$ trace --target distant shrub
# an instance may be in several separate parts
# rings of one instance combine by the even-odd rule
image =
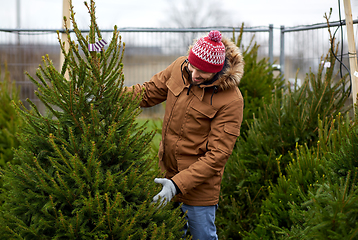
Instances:
[[[5,69],[4,74],[1,74],[1,68],[0,71],[0,127],[0,167],[4,168],[6,163],[13,160],[13,148],[19,147],[19,142],[16,135],[20,128],[22,124],[22,119],[17,114],[12,104],[12,101],[19,101],[19,90],[16,86],[15,81],[11,81],[9,71],[7,70],[7,66],[5,63]]]

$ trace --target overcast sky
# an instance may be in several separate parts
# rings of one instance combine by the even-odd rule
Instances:
[[[244,21],[245,25],[256,26],[265,26],[272,24],[278,28],[282,25],[288,27],[300,25],[306,25],[325,22],[323,15],[333,9],[331,21],[339,21],[338,6],[338,0],[232,0],[217,0],[217,4],[222,4],[222,8],[228,11],[232,16],[234,26],[239,26]],[[101,28],[112,29],[114,25],[120,27],[166,27],[164,24],[168,17],[169,4],[174,0],[97,0],[96,2],[98,23]],[[21,28],[43,28],[56,29],[61,27],[62,15],[62,0],[20,0],[21,4],[20,13],[21,13],[20,24]],[[0,0],[0,28],[15,28],[17,24],[16,0]],[[85,28],[89,25],[88,14],[82,0],[73,0],[73,4],[75,8],[76,16],[80,28]],[[351,0],[353,20],[358,18],[358,0]],[[341,0],[341,17],[345,19],[343,0]]]

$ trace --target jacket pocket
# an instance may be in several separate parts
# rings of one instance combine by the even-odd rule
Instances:
[[[240,134],[240,126],[238,126],[231,124],[226,123],[224,126],[224,133],[221,139],[219,147],[220,150],[228,154],[231,154],[233,148],[236,142],[237,138]]]
[[[206,117],[211,119],[216,115],[217,111],[215,108],[208,104],[204,102],[202,102],[197,99],[194,99],[191,108],[195,110],[197,112]]]
[[[180,96],[179,95],[183,90],[185,86],[184,85],[180,85],[174,80],[177,80],[171,77],[167,82],[166,84],[171,93],[176,97]]]
[[[211,122],[212,120],[215,116],[217,112],[215,108],[208,104],[204,102],[202,102],[198,99],[194,97],[194,98],[190,106],[190,108],[188,112],[187,127],[189,134],[206,136],[209,134]]]
[[[211,123],[217,112],[217,110],[208,104],[201,101],[194,96],[188,107],[185,111],[185,116],[182,122],[177,124],[181,124],[181,137],[178,143],[178,155],[203,155],[207,150],[207,143],[209,134],[211,130]]]
[[[224,127],[224,132],[226,132],[228,134],[238,137],[240,134],[240,127],[234,126],[235,125],[225,124]]]
[[[188,168],[189,166],[197,161],[197,159],[178,159],[177,164],[178,164],[178,168],[179,172]]]

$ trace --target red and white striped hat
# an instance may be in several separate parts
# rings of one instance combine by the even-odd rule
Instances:
[[[190,63],[197,68],[205,72],[215,73],[221,71],[223,67],[225,59],[225,45],[221,42],[222,36],[220,32],[215,30],[210,32],[208,36],[200,38],[193,46],[189,53],[188,59]]]

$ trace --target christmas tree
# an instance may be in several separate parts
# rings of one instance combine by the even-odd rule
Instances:
[[[257,117],[259,113],[259,109],[262,108],[264,103],[270,103],[272,92],[281,92],[281,89],[285,89],[285,81],[282,74],[274,73],[275,67],[270,63],[268,58],[260,58],[259,53],[260,45],[256,42],[254,42],[254,35],[247,47],[242,44],[244,24],[242,24],[238,38],[233,35],[233,42],[236,42],[237,47],[241,48],[245,63],[244,70],[244,74],[239,84],[239,89],[243,94],[245,101],[243,116],[244,121],[240,129],[240,136],[245,137],[250,126],[253,122],[255,117]]]
[[[159,173],[149,152],[149,148],[153,133],[145,131],[145,126],[136,124],[135,119],[140,112],[139,106],[140,96],[134,96],[123,91],[124,76],[122,72],[123,66],[122,61],[125,45],[121,43],[121,38],[115,26],[112,37],[107,49],[103,48],[104,40],[96,23],[94,0],[85,4],[89,11],[91,19],[89,36],[83,36],[76,23],[73,5],[70,0],[71,12],[70,18],[78,43],[71,39],[70,30],[66,28],[70,50],[65,51],[65,43],[59,40],[65,59],[61,71],[57,71],[48,56],[43,57],[43,63],[39,67],[35,77],[28,76],[38,86],[37,95],[47,109],[47,114],[41,114],[33,103],[28,100],[33,110],[28,110],[19,102],[16,107],[18,112],[26,121],[20,140],[21,146],[15,152],[14,158],[20,161],[20,165],[8,164],[8,169],[1,172],[8,191],[2,193],[5,200],[0,213],[0,239],[179,239],[181,235],[180,230],[185,223],[178,208],[172,209],[170,205],[163,208],[151,204],[151,199],[160,189],[153,181],[155,175]]]
[[[257,115],[253,119],[247,131],[245,136],[240,136],[231,156],[225,168],[221,193],[221,202],[223,206],[219,211],[217,221],[220,222],[219,229],[221,234],[233,239],[242,239],[250,232],[257,228],[262,218],[263,204],[269,195],[269,188],[285,177],[287,167],[295,156],[297,146],[301,145],[310,148],[316,146],[319,139],[318,128],[320,119],[327,119],[327,125],[331,125],[332,117],[340,113],[345,114],[349,109],[345,104],[349,96],[347,89],[349,81],[348,74],[337,80],[339,74],[335,72],[335,63],[334,52],[330,49],[326,56],[321,56],[321,61],[331,62],[331,68],[325,69],[324,65],[320,65],[316,73],[309,71],[301,87],[296,86],[286,92],[275,91],[272,95],[271,101],[263,101]],[[338,51],[331,34],[331,44],[336,55]],[[273,212],[270,208],[267,213],[271,216]],[[270,219],[269,224],[276,224]],[[279,209],[280,214],[286,212]],[[283,221],[282,225],[289,224]],[[282,204],[274,206],[282,207]],[[279,219],[285,219],[285,215]]]
[[[357,176],[358,166],[357,156],[358,150],[358,115],[352,120],[348,113],[344,116],[339,113],[336,117],[331,116],[319,121],[318,131],[320,136],[316,147],[298,146],[291,163],[285,169],[286,174],[280,174],[276,184],[270,184],[268,197],[263,201],[259,221],[255,228],[245,239],[323,239],[327,237],[331,239],[356,239],[358,235],[358,226],[357,222],[358,202]]]

